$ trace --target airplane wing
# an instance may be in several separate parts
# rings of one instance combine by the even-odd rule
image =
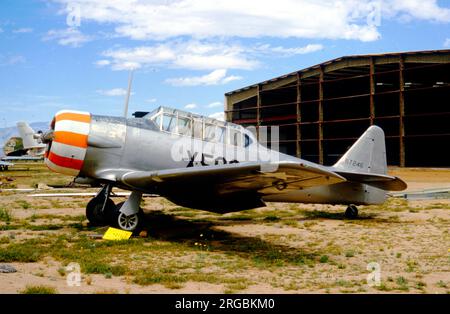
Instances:
[[[346,179],[334,172],[318,167],[292,162],[267,163],[259,162],[246,162],[233,164],[184,168],[156,171],[124,171],[113,173],[106,171],[97,175],[107,180],[115,180],[133,189],[148,190],[156,186],[164,188],[181,185],[185,187],[194,186],[204,186],[213,187],[216,192],[222,195],[243,191],[255,191],[262,195],[281,193],[321,185],[328,185],[346,181]]]

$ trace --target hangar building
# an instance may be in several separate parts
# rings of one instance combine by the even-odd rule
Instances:
[[[388,164],[393,165],[413,167],[450,167],[450,50],[426,51],[346,56],[230,92],[225,94],[225,120],[247,126],[279,126],[280,138],[279,148],[282,152],[326,165],[332,165],[370,125],[374,124],[383,128],[386,136],[387,156]]]

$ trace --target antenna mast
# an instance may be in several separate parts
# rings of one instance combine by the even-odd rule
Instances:
[[[133,70],[131,70],[129,76],[128,84],[128,88],[125,101],[124,112],[124,116],[126,119],[127,115],[129,102],[130,95],[131,93],[131,89],[133,77]]]

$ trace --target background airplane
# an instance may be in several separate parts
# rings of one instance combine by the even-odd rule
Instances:
[[[128,118],[93,115],[87,112],[71,111],[60,111],[55,115],[49,131],[41,135],[41,141],[47,144],[45,163],[52,171],[76,177],[75,182],[99,182],[104,185],[97,195],[87,204],[86,215],[91,224],[113,224],[125,230],[135,230],[141,219],[140,203],[143,193],[158,194],[182,206],[222,213],[265,206],[265,201],[343,204],[347,205],[346,216],[352,218],[358,215],[356,204],[377,204],[385,202],[387,190],[399,191],[406,188],[406,184],[399,178],[387,175],[387,170],[384,131],[376,126],[371,126],[334,166],[324,166],[268,149],[259,143],[253,133],[241,126],[170,108],[161,107],[141,118]],[[109,196],[113,186],[133,191],[127,201],[116,206]]]
[[[24,122],[17,122],[17,128],[21,137],[23,142],[23,146],[29,156],[43,156],[45,152],[46,145],[38,141],[39,135],[35,137],[36,132],[30,127],[28,123]],[[42,133],[40,130],[38,133]]]
[[[25,160],[39,160],[43,159],[45,151],[46,145],[39,142],[40,130],[36,135],[36,132],[30,127],[28,123],[24,122],[17,122],[17,128],[19,132],[22,143],[21,147],[12,151],[7,153],[6,156],[0,158],[0,159],[4,161]],[[8,142],[12,140],[10,139]]]

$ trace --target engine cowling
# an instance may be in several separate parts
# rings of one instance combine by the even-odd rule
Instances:
[[[51,128],[53,132],[52,140],[48,141],[45,156],[45,163],[50,170],[60,173],[72,176],[77,176],[82,169],[88,145],[88,137],[90,129],[91,119],[91,114],[87,112],[67,110],[57,112],[51,124]]]

